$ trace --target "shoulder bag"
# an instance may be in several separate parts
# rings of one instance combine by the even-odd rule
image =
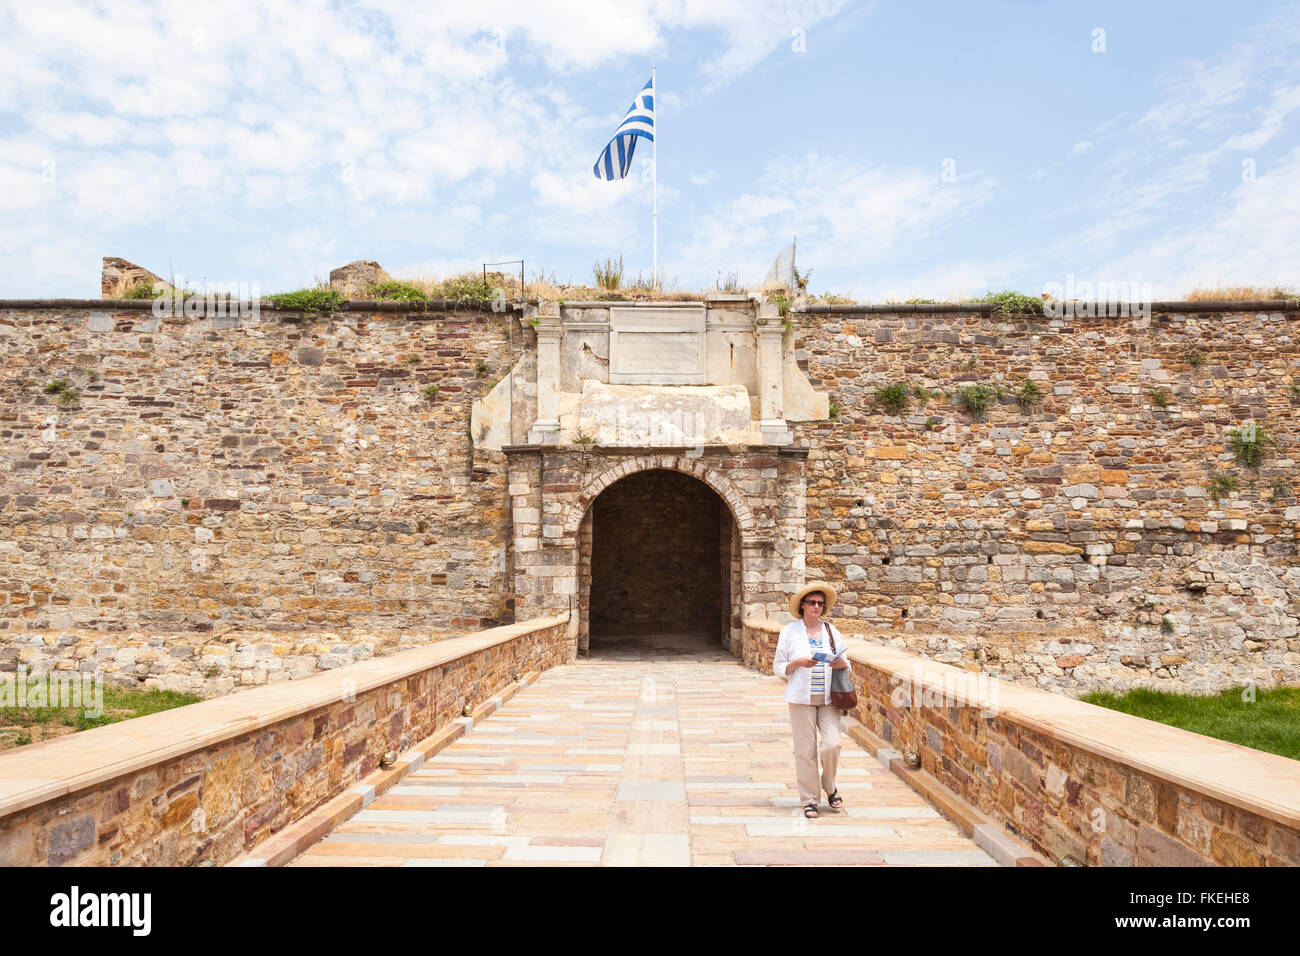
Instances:
[[[854,710],[857,706],[858,702],[851,676],[851,663],[850,666],[842,669],[831,669],[831,705],[845,710]],[[834,637],[830,625],[826,624],[827,633],[832,652],[836,652]]]

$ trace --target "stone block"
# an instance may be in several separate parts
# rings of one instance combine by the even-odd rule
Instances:
[[[1186,845],[1149,825],[1144,825],[1139,829],[1136,858],[1136,866],[1208,866],[1213,865],[1204,859]]]
[[[47,861],[49,866],[58,866],[72,859],[85,850],[93,846],[96,833],[95,821],[92,815],[87,814],[51,827],[49,833],[49,845]]]

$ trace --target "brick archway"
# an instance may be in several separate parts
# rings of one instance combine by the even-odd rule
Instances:
[[[693,478],[719,499],[732,534],[726,548],[735,562],[729,628],[738,634],[746,617],[764,618],[779,613],[789,593],[803,582],[805,570],[805,448],[705,446],[697,454],[678,449],[596,450],[575,447],[531,445],[507,448],[510,548],[504,559],[514,586],[511,604],[518,621],[544,614],[569,612],[574,654],[582,651],[584,547],[591,544],[593,503],[619,481],[642,472],[667,471]],[[734,654],[740,642],[732,641]]]
[[[681,472],[697,479],[710,487],[727,505],[744,542],[754,536],[757,528],[755,516],[741,493],[735,489],[727,478],[696,459],[673,455],[634,457],[611,467],[584,482],[580,494],[566,515],[563,530],[563,538],[575,537],[592,504],[599,495],[615,482],[635,473],[652,470],[667,470]]]
[[[584,482],[564,529],[567,535],[575,514],[577,652],[621,653],[640,640],[686,653],[720,646],[734,652],[743,635],[743,584],[746,548],[735,504],[726,500],[726,482],[713,470],[667,456],[656,456],[608,468]],[[740,500],[740,510],[753,528],[753,511]],[[681,606],[693,609],[690,618],[682,617]],[[686,467],[665,467],[672,462]]]

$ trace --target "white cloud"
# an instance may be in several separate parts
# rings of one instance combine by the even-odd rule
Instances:
[[[1276,285],[1300,287],[1300,266],[1293,251],[1300,246],[1300,146],[1272,168],[1261,171],[1256,181],[1237,185],[1224,209],[1210,212],[1196,228],[1167,229],[1159,236],[1103,264],[1096,273],[1109,279],[1148,281],[1157,287],[1157,297],[1174,298],[1199,286],[1230,285]]]
[[[321,0],[229,0],[218,7],[164,0],[108,8],[83,0],[45,0],[41,4],[11,5],[0,12],[0,106],[18,121],[0,135],[0,207],[25,214],[0,223],[16,255],[0,264],[0,287],[7,295],[59,291],[19,237],[32,232],[31,212],[109,253],[145,258],[116,239],[126,227],[153,224],[170,230],[180,209],[193,221],[235,222],[256,210],[265,231],[292,233],[296,224],[326,208],[356,228],[449,250],[451,242],[475,242],[470,225],[532,235],[608,243],[635,239],[640,192],[573,176],[588,168],[612,127],[568,91],[584,86],[570,74],[666,54],[668,33],[694,29],[715,36],[716,61],[690,66],[715,84],[737,76],[772,50],[790,21],[812,26],[839,9],[840,0],[765,1],[757,7],[739,0],[633,0],[615,5],[556,0],[407,3],[403,0],[370,0],[344,7]],[[498,182],[532,185],[535,205],[485,217],[476,194],[490,195]],[[274,266],[304,270],[316,261],[295,236],[281,251],[304,259]],[[76,284],[84,295],[98,288],[98,265]],[[547,74],[541,83],[515,80],[540,66]],[[58,165],[55,183],[40,178],[47,159]],[[552,220],[533,230],[537,209]],[[538,129],[564,129],[565,136],[538,135]]]
[[[686,278],[722,264],[733,264],[744,274],[762,274],[779,248],[799,236],[799,261],[815,264],[822,273],[851,275],[862,273],[900,248],[914,242],[989,201],[998,182],[982,171],[966,174],[953,183],[945,183],[931,170],[870,166],[844,156],[822,155],[814,152],[798,159],[780,159],[769,162],[756,189],[719,205],[693,224],[692,239],[669,266]]]

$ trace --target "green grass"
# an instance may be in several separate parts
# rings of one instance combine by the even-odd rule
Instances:
[[[397,281],[391,281],[382,283],[372,284],[369,289],[370,296],[379,300],[391,300],[424,302],[429,298],[422,289],[408,283]]]
[[[339,292],[332,288],[312,288],[265,296],[265,298],[279,308],[334,315],[345,300]]]
[[[1043,300],[1039,297],[1029,295],[1012,290],[995,293],[990,292],[976,301],[988,303],[993,306],[992,314],[1007,319],[1015,315],[1034,315],[1043,316]]]
[[[598,259],[593,266],[593,275],[596,285],[600,288],[612,291],[619,289],[622,284],[624,268],[621,254],[617,261],[607,258],[602,264]]]
[[[154,283],[148,282],[139,282],[122,293],[120,298],[133,300],[140,299],[153,299],[157,298],[166,291],[155,293],[154,288]]]
[[[467,300],[481,303],[490,301],[493,296],[493,289],[481,273],[467,273],[446,280],[442,283],[441,290],[442,297],[449,300]]]
[[[87,717],[85,708],[19,707],[0,707],[0,745],[23,745],[32,741],[34,729],[40,728],[38,739],[46,739],[45,727],[57,724],[80,731],[167,710],[188,704],[199,702],[203,698],[174,691],[150,690],[128,690],[106,685],[103,690],[103,714],[98,717]]]
[[[1188,695],[1138,688],[1121,695],[1099,692],[1082,696],[1083,701],[1256,749],[1300,760],[1300,688],[1254,689],[1254,702],[1242,700],[1244,687],[1238,686],[1214,695]]]

